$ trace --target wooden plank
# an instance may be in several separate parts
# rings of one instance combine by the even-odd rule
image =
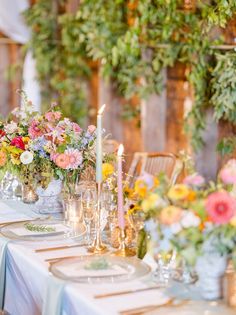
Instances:
[[[124,138],[123,131],[123,125],[121,117],[122,101],[121,97],[118,96],[116,92],[115,86],[110,82],[106,81],[99,75],[98,98],[98,102],[99,106],[100,106],[105,103],[107,105],[106,110],[104,114],[104,127],[106,130],[106,132],[111,134],[113,139],[117,140],[119,142],[123,142]]]
[[[165,151],[166,135],[166,89],[160,95],[152,94],[146,101],[142,101],[141,108],[141,128],[143,144],[144,151],[154,152],[157,151]],[[164,80],[166,81],[166,71],[163,71]]]
[[[216,122],[214,121],[213,116],[213,112],[210,108],[206,114],[206,128],[204,132],[203,133],[203,139],[205,143],[205,144],[202,150],[196,154],[195,155],[196,168],[198,172],[204,176],[207,180],[213,180],[216,178],[218,165],[218,156],[216,152],[216,147],[218,139],[218,127]]]
[[[177,154],[181,150],[186,149],[188,152],[190,148],[187,137],[184,133],[183,127],[184,125],[184,102],[187,96],[190,97],[190,90],[185,88],[187,83],[185,74],[187,69],[185,65],[180,63],[176,63],[172,68],[167,68],[167,107],[166,128],[167,136],[166,147],[166,151],[168,151]]]
[[[71,13],[75,13],[77,11],[80,1],[81,0],[67,0],[66,5],[66,12]]]
[[[225,38],[225,43],[230,45],[235,44],[236,32],[236,14],[235,14],[232,19],[228,22],[227,27],[223,30],[223,34]],[[218,133],[219,137],[219,142],[222,138],[227,137],[236,136],[236,124],[234,124],[227,122],[223,120],[220,120],[219,123],[218,127],[219,131]],[[226,163],[228,159],[232,158],[236,158],[236,149],[231,155],[225,156],[224,157],[220,156],[218,160],[219,168],[225,163]]]
[[[8,47],[7,45],[1,45],[0,48],[0,89],[1,93],[0,102],[0,115],[1,113],[5,118],[9,111],[9,86],[8,82],[5,77],[5,73],[9,64],[9,60]]]
[[[16,93],[17,89],[20,89],[21,87],[21,78],[19,72],[16,72],[14,78],[9,83],[10,94],[9,105],[9,109],[11,110],[20,105],[20,96]],[[7,47],[9,47],[9,64],[11,65],[15,64],[19,61],[20,55],[20,45],[16,44],[11,44]]]

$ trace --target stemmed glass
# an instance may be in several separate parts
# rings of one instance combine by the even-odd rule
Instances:
[[[128,219],[131,226],[134,229],[135,233],[135,245],[136,247],[138,242],[138,238],[139,232],[143,229],[144,225],[144,222],[145,216],[143,212],[144,211],[136,210],[132,211],[131,209],[131,213],[128,215]]]
[[[85,190],[83,191],[82,196],[82,205],[84,221],[86,226],[87,235],[86,236],[88,245],[92,244],[91,243],[91,228],[92,222],[94,218],[96,209],[96,191],[95,186],[87,186]]]

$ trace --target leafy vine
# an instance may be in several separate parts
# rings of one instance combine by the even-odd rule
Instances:
[[[85,113],[86,104],[85,85],[86,79],[89,75],[88,59],[98,60],[100,64],[103,76],[112,80],[117,86],[118,91],[124,96],[128,103],[135,95],[142,99],[153,93],[160,93],[163,88],[162,69],[166,67],[172,67],[177,61],[186,64],[189,70],[188,79],[194,89],[194,104],[186,119],[186,129],[191,137],[194,148],[198,149],[203,144],[202,133],[205,127],[205,108],[212,106],[217,120],[222,118],[236,124],[235,110],[234,85],[235,79],[234,75],[236,52],[224,53],[211,48],[222,42],[222,38],[211,36],[215,27],[225,27],[228,21],[236,11],[236,0],[189,1],[194,4],[188,8],[184,8],[184,0],[116,0],[112,1],[100,0],[82,0],[77,12],[73,14],[63,14],[58,11],[53,13],[52,5],[56,2],[63,7],[65,0],[57,1],[38,0],[26,13],[27,22],[33,28],[32,43],[37,62],[39,77],[42,84],[42,90],[54,97],[55,93],[66,110],[82,117]],[[218,84],[219,80],[224,80],[224,75],[226,79],[222,85]]]

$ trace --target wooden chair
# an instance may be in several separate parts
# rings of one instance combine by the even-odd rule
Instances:
[[[128,173],[128,180],[131,185],[134,183],[135,179],[139,176],[144,172],[148,173],[155,176],[162,172],[164,172],[171,181],[172,184],[176,182],[177,178],[180,173],[182,169],[182,165],[175,155],[171,153],[159,152],[136,152],[135,154]]]
[[[105,139],[103,143],[103,151],[106,153],[113,153],[117,151],[119,144],[116,140],[112,139]]]

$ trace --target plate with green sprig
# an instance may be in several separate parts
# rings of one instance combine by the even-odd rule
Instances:
[[[58,220],[52,219],[54,220],[35,220],[24,222],[11,223],[1,227],[0,231],[2,235],[10,239],[15,239],[26,241],[34,241],[47,240],[52,241],[65,239],[72,238],[78,238],[82,236],[86,231],[85,225],[81,223],[73,224],[73,226],[63,220]]]

